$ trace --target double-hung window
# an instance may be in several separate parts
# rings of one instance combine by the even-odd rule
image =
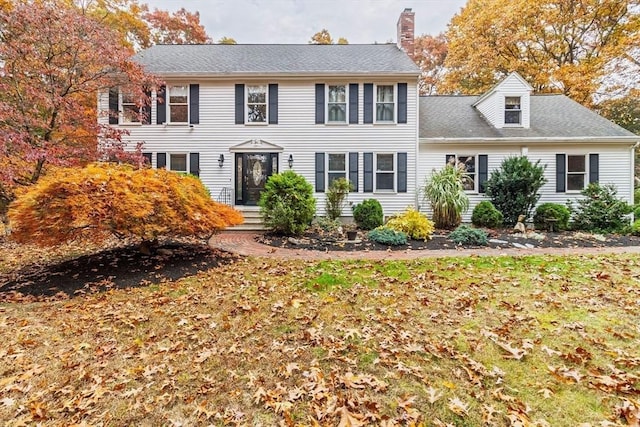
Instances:
[[[188,172],[187,154],[182,153],[169,153],[169,170],[177,172],[184,172],[184,173]]]
[[[388,190],[392,191],[396,188],[394,187],[395,177],[395,163],[394,154],[390,153],[377,153],[375,163],[376,191],[388,191]]]
[[[267,85],[246,85],[247,118],[246,116],[247,123],[267,123]]]
[[[172,85],[167,88],[168,92],[169,123],[189,123],[189,102],[188,98],[189,90],[189,85]]]
[[[465,174],[465,178],[463,180],[463,186],[465,191],[475,191],[476,189],[477,174],[476,163],[476,155],[451,155],[447,156],[446,163],[453,166],[460,168]]]
[[[505,125],[521,125],[521,112],[522,114],[521,105],[521,97],[505,97],[505,104],[504,121]]]
[[[586,172],[586,156],[582,155],[567,155],[567,172],[566,176],[567,182],[567,191],[581,191],[585,188]]]
[[[327,108],[328,123],[346,123],[347,119],[347,85],[328,85]]]
[[[376,85],[376,122],[394,122],[395,118],[395,96],[394,85]]]
[[[328,177],[327,181],[327,185],[330,186],[333,181],[340,178],[346,178],[347,177],[346,173],[347,169],[346,157],[346,153],[329,153],[327,157],[327,163],[328,161],[327,170]]]
[[[122,123],[140,123],[140,115],[141,111],[140,107],[137,103],[134,95],[127,93],[121,93],[121,100]]]

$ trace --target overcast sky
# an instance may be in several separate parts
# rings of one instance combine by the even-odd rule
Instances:
[[[415,13],[416,27],[416,35],[427,34],[434,35],[446,29],[447,24],[453,15],[459,12],[467,0],[182,0],[146,0],[150,7],[173,11],[182,7],[190,11],[199,11],[201,21],[211,38],[216,41],[225,36],[234,38],[238,43],[293,43],[304,44],[308,42],[312,35],[323,28],[327,29],[335,40],[343,36],[352,44],[396,42],[396,23],[401,12],[406,8],[412,8]]]

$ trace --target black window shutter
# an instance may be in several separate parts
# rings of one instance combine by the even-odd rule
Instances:
[[[562,193],[566,191],[566,158],[565,154],[556,154],[556,192]]]
[[[589,157],[589,183],[598,183],[599,181],[599,154],[590,154]]]
[[[142,107],[142,124],[148,125],[151,124],[151,92],[149,91],[145,91],[146,100],[145,104]]]
[[[349,84],[349,124],[358,124],[358,92],[359,92],[358,88],[358,84]]]
[[[315,87],[315,121],[316,124],[325,124],[325,84],[316,84]]]
[[[244,109],[244,84],[235,84],[235,124],[245,124]]]
[[[398,123],[407,123],[407,83],[399,83],[398,86]]]
[[[189,173],[196,176],[199,176],[200,172],[199,159],[199,153],[190,153],[189,156],[190,157],[189,162]]]
[[[316,192],[325,192],[325,153],[315,153],[315,178]]]
[[[164,124],[166,121],[166,106],[167,100],[165,99],[166,95],[166,86],[161,86],[157,93],[156,104],[156,108],[157,124]]]
[[[373,192],[373,153],[363,153],[364,169],[364,179],[363,192]]]
[[[397,155],[397,192],[402,193],[407,192],[407,152],[398,152]]]
[[[369,83],[363,84],[364,92],[364,123],[373,123],[373,84]]]
[[[479,184],[478,188],[479,193],[486,193],[486,183],[488,179],[488,155],[478,155],[478,180]]]
[[[157,169],[166,168],[167,153],[157,153]]]
[[[109,91],[109,124],[119,124],[119,101],[118,97],[119,93],[118,88],[110,88]]]
[[[269,84],[268,87],[269,94],[268,95],[269,99],[268,112],[268,124],[278,124],[278,84]]]
[[[359,159],[359,154],[356,152],[350,152],[349,155],[349,180],[353,186],[353,192],[359,192],[358,185],[358,175],[359,167],[358,163]]]
[[[189,124],[199,124],[199,84],[191,84],[189,88],[190,92],[189,103]]]
[[[142,155],[145,160],[145,164],[151,166],[152,162],[152,153],[150,152],[143,152]]]

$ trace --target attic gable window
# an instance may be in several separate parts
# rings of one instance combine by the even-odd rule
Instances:
[[[505,125],[522,125],[521,114],[521,97],[505,97],[505,110],[504,121]]]
[[[267,85],[246,85],[247,101],[247,123],[267,123]]]

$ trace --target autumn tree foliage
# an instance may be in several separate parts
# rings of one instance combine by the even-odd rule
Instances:
[[[469,0],[464,8],[451,21],[447,34],[449,45],[445,65],[448,70],[442,89],[447,92],[482,93],[511,71],[517,71],[539,92],[561,92],[590,107],[609,66],[634,48],[633,39],[640,29],[640,1],[633,0]]]
[[[74,8],[60,7],[60,3],[46,1],[38,2],[22,1],[14,3],[13,8],[0,14],[0,57],[3,62],[0,75],[0,189],[2,200],[10,200],[13,189],[17,186],[36,183],[48,165],[64,166],[81,165],[105,155],[126,157],[119,131],[97,123],[96,93],[118,85],[135,95],[141,104],[148,101],[143,87],[156,82],[144,74],[142,68],[131,60],[132,52],[121,47],[117,34]],[[98,147],[98,137],[105,143]]]
[[[330,34],[328,30],[323,28],[323,29],[314,34],[310,39],[309,44],[321,44],[323,45],[336,44],[336,43]],[[348,40],[346,38],[340,37],[337,42],[337,44],[348,44]]]
[[[112,235],[121,238],[134,237],[148,242],[161,236],[188,236],[209,237],[215,232],[229,226],[244,222],[241,213],[226,205],[213,201],[209,193],[198,178],[161,169],[135,169],[129,165],[102,163],[92,163],[83,168],[60,168],[48,174],[33,186],[23,189],[17,199],[11,205],[9,213],[12,226],[12,238],[21,243],[32,243],[44,246],[51,246],[74,240],[100,243]]]
[[[182,8],[173,13],[155,8],[153,11],[144,13],[143,18],[149,25],[151,44],[203,44],[212,42],[211,38],[207,35],[205,28],[200,24],[200,17],[199,12],[190,12]]]
[[[435,36],[426,34],[415,38],[415,47],[414,60],[421,70],[421,76],[419,82],[420,95],[433,95],[438,93],[438,87],[444,79],[446,72],[444,65],[448,50],[448,45],[445,35],[442,33]]]

